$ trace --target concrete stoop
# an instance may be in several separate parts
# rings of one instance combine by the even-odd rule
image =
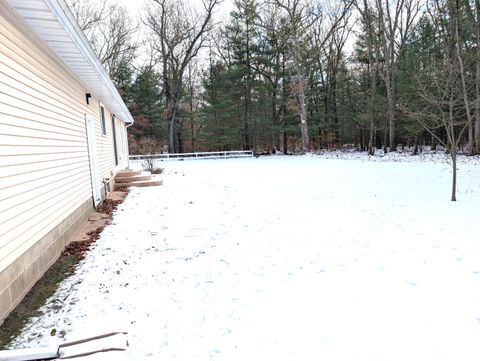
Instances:
[[[143,171],[123,170],[116,173],[115,179],[115,190],[119,189],[125,186],[147,187],[154,186],[159,186],[163,184],[163,178],[159,175],[153,175],[149,172]]]

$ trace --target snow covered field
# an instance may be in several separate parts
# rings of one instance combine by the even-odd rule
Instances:
[[[355,159],[332,159],[304,156],[201,161],[165,162],[164,187],[133,189],[116,213],[112,224],[106,228],[96,245],[79,267],[75,276],[64,282],[41,318],[33,320],[11,346],[45,345],[61,341],[49,335],[51,330],[64,331],[68,340],[110,331],[129,331],[130,348],[127,352],[97,355],[88,359],[105,360],[280,360],[373,361],[480,360],[480,169],[478,158],[460,162],[458,202],[450,203],[451,166],[441,157],[412,162],[369,161],[366,156]]]

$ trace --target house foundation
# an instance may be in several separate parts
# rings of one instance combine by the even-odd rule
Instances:
[[[87,221],[88,217],[94,209],[92,200],[90,199],[82,204],[80,207],[68,216],[52,230],[48,233],[14,262],[5,269],[0,272],[0,326],[10,312],[17,306],[28,292],[58,258],[65,246],[84,223]]]

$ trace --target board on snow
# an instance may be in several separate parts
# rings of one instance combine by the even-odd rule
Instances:
[[[125,351],[128,346],[127,332],[114,332],[62,344],[57,346],[12,350],[0,351],[0,361],[29,361],[42,360],[65,359],[71,359],[84,357],[101,352],[120,351]]]

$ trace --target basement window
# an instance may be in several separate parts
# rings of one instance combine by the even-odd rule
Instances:
[[[101,103],[100,105],[100,115],[101,125],[102,135],[106,135],[106,130],[105,113],[105,109],[103,105]]]

